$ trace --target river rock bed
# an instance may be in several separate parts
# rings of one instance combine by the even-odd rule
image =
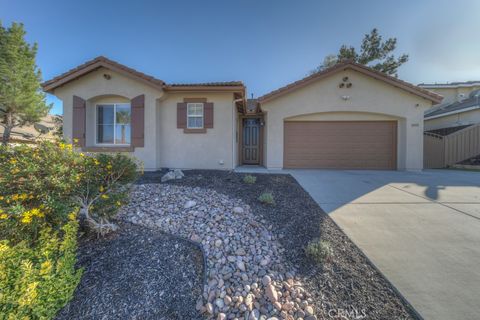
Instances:
[[[201,297],[197,300],[196,309],[206,317],[212,319],[246,319],[250,320],[265,319],[301,319],[310,320],[317,319],[313,299],[297,276],[297,270],[286,261],[283,254],[285,250],[280,244],[276,235],[272,230],[273,226],[252,213],[250,206],[239,199],[228,196],[210,189],[168,184],[147,183],[135,185],[130,195],[130,203],[122,209],[119,218],[129,222],[181,236],[201,244],[206,258],[206,283]]]
[[[359,249],[318,205],[290,174],[253,174],[256,178],[255,184],[246,184],[243,180],[247,174],[218,170],[187,170],[183,179],[169,181],[168,184],[209,189],[240,199],[250,206],[251,213],[258,219],[265,221],[281,246],[284,259],[297,270],[296,276],[311,296],[316,316],[320,319],[366,319],[373,320],[396,319],[421,319],[410,305],[396,292],[394,288],[372,264]],[[329,242],[333,250],[333,259],[327,263],[316,263],[306,255],[303,249],[312,239],[319,239]],[[165,171],[147,172],[138,183],[158,183]],[[257,200],[262,192],[272,193],[276,205],[264,205]]]

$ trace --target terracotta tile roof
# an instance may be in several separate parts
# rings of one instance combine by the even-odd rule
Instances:
[[[164,86],[165,82],[161,80],[145,74],[121,64],[102,56],[96,58],[74,68],[54,78],[43,83],[42,84],[44,91],[51,92],[56,88],[80,77],[99,68],[103,67],[135,77],[153,85],[160,88]]]
[[[375,79],[383,81],[429,100],[435,103],[439,103],[443,98],[442,96],[428,90],[419,87],[368,67],[351,61],[346,61],[337,64],[334,66],[318,72],[266,94],[258,98],[259,102],[263,103],[291,91],[309,84],[315,81],[326,77],[339,71],[347,69],[351,69],[375,78]]]
[[[114,61],[102,56],[96,58],[74,68],[52,79],[42,83],[43,90],[47,92],[53,92],[54,89],[97,69],[102,67],[131,76],[155,87],[161,89],[174,89],[203,88],[207,89],[210,87],[220,87],[224,88],[231,87],[244,87],[244,84],[240,81],[216,82],[177,84],[166,84],[164,81],[148,75],[133,69]]]
[[[196,83],[187,83],[181,84],[183,83],[178,83],[168,84],[168,86],[173,87],[178,87],[183,86],[187,87],[202,86],[244,86],[243,82],[241,81],[228,81],[226,82],[216,82]]]

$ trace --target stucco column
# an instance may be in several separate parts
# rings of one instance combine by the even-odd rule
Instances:
[[[273,113],[269,112],[266,120],[267,152],[266,163],[266,167],[270,169],[279,169],[283,168],[283,164],[284,128],[283,118],[277,116]]]
[[[411,171],[418,171],[423,169],[423,118],[414,117],[416,118],[407,118],[405,122],[406,122],[406,143],[405,158],[406,160],[405,165],[405,169]]]

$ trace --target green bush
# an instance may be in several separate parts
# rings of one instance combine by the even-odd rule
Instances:
[[[108,221],[126,201],[128,185],[137,177],[137,164],[133,158],[119,154],[86,154],[73,151],[73,146],[64,142],[48,142],[44,141],[35,146],[22,145],[14,147],[8,146],[0,147],[0,216],[0,239],[8,239],[13,243],[17,243],[23,240],[34,241],[38,238],[40,228],[45,225],[57,230],[67,222],[68,213],[80,207],[81,218],[87,219],[92,226],[109,225]]]
[[[271,205],[275,204],[275,201],[272,193],[270,192],[263,192],[258,198],[258,200],[262,203]]]
[[[77,235],[78,223],[74,214],[70,214],[70,220],[62,227],[60,233],[49,227],[41,229],[38,241],[32,246],[26,240],[13,245],[7,240],[0,240],[0,319],[52,319],[57,312],[70,300],[82,274],[82,270],[75,269],[77,242]]]
[[[330,242],[324,240],[316,239],[309,242],[305,250],[306,254],[315,261],[319,263],[327,262],[331,261],[331,260],[333,256],[333,250],[331,246]]]
[[[243,178],[244,183],[251,184],[255,184],[257,178],[254,176],[249,174],[247,175]]]
[[[134,159],[125,155],[119,154],[98,154],[94,156],[85,156],[80,173],[81,178],[75,192],[77,200],[79,198],[80,213],[82,217],[86,219],[95,230],[101,233],[110,231],[110,229],[116,227],[109,221],[118,211],[121,206],[127,202],[129,187],[138,175],[138,166]]]
[[[138,167],[134,159],[120,154],[86,154],[74,151],[73,145],[63,142],[43,142],[37,145],[4,146],[0,148],[0,319],[51,319],[71,298],[81,276],[81,270],[75,270],[78,222],[77,215],[72,213],[78,211],[80,219],[85,220],[99,232],[112,229],[112,224],[108,221],[127,200],[128,186],[136,179]]]
[[[77,186],[80,181],[79,169],[82,162],[81,156],[71,151],[71,145],[62,143],[43,142],[36,146],[21,145],[13,147],[9,146],[0,147],[0,208],[0,239],[7,239],[12,243],[17,243],[23,240],[34,241],[38,238],[40,228],[46,225],[58,231],[68,220],[68,213],[73,212],[78,205],[74,198]]]

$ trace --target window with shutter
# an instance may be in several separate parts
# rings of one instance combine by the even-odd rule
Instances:
[[[213,102],[207,102],[207,98],[185,98],[183,102],[177,104],[177,128],[181,128],[184,129],[184,133],[206,133],[208,128],[213,128]]]

